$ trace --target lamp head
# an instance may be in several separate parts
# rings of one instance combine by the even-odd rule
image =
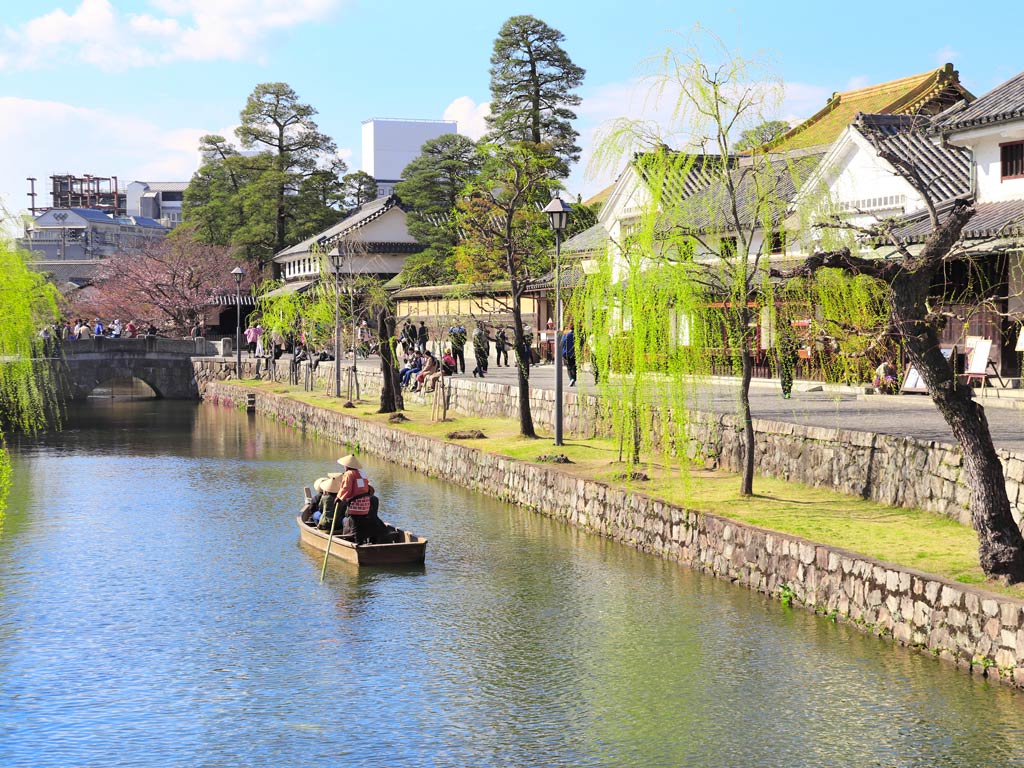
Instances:
[[[550,225],[553,230],[562,231],[567,227],[569,215],[571,212],[571,207],[566,203],[556,194],[545,208],[544,211],[548,216]]]

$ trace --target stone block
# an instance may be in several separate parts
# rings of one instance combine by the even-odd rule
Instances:
[[[1002,624],[1006,627],[1015,629],[1020,626],[1021,609],[1019,605],[1012,603],[1002,603],[1000,612]]]
[[[942,587],[940,598],[940,604],[944,607],[960,606],[962,603],[963,593],[947,584]]]

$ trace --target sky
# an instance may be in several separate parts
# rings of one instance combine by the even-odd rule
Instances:
[[[489,61],[495,36],[508,16],[532,14],[565,34],[564,49],[586,72],[576,124],[584,156],[566,183],[570,194],[590,195],[609,183],[617,170],[589,163],[602,126],[618,117],[660,117],[643,97],[645,62],[683,44],[696,23],[712,31],[743,57],[765,56],[786,86],[777,117],[794,121],[820,110],[831,93],[919,73],[952,61],[967,88],[979,96],[1024,69],[1019,33],[1024,14],[1019,2],[992,0],[976,5],[935,0],[833,2],[744,2],[702,3],[661,0],[540,2],[379,0],[0,0],[0,201],[12,215],[28,208],[28,176],[38,177],[37,190],[54,174],[117,176],[123,186],[132,180],[187,181],[198,166],[198,138],[213,132],[230,137],[249,93],[258,83],[284,81],[317,110],[319,128],[333,138],[352,171],[361,168],[361,122],[374,117],[458,120],[460,133],[479,138],[489,102]]]

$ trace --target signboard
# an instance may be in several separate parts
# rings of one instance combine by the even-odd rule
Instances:
[[[901,393],[927,393],[927,388],[917,369],[909,363],[906,368],[902,385],[900,389]],[[945,347],[941,349],[942,356],[954,366],[956,357],[956,346],[951,347]]]

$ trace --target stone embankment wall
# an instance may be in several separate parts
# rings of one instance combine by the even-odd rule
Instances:
[[[919,572],[898,568],[855,553],[682,508],[639,493],[572,476],[553,467],[488,454],[471,447],[426,437],[258,391],[255,410],[269,417],[453,483],[516,504],[587,530],[787,601],[791,600],[828,616],[854,623],[873,633],[924,650],[969,670],[1024,688],[1024,602],[998,596]],[[210,381],[204,393],[208,401],[232,407],[245,401],[246,388]]]
[[[894,506],[911,507],[934,512],[970,525],[969,492],[961,477],[962,459],[959,449],[942,443],[855,431],[833,429],[754,419],[756,471],[762,475],[830,489]],[[741,471],[742,437],[739,421],[732,415],[693,413],[690,418],[690,436],[693,450],[726,470]],[[450,409],[467,415],[518,418],[518,395],[515,387],[470,379],[457,378],[451,381]],[[567,435],[591,437],[605,430],[598,397],[565,393],[564,428]],[[1020,525],[1024,508],[1024,456],[1001,451],[1006,485],[1015,519]],[[536,428],[550,431],[554,422],[554,391],[531,388],[531,407]],[[209,380],[233,376],[234,362],[195,361],[200,388]],[[310,379],[311,389],[323,390],[333,386],[333,366],[322,364]],[[359,371],[363,397],[376,397],[380,393],[380,373]],[[288,381],[288,364],[279,360],[276,374],[277,380]],[[425,402],[434,395],[406,393],[405,398]],[[249,363],[242,376],[254,377],[255,366]]]

